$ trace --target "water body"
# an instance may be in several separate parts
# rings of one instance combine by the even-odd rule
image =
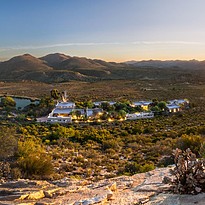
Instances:
[[[32,103],[33,104],[37,104],[40,102],[38,100],[32,101],[31,100],[26,98],[22,98],[12,97],[15,101],[16,102],[16,106],[17,110],[18,108],[22,109]],[[1,96],[0,99],[1,101]]]

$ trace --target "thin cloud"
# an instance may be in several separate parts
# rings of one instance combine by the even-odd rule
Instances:
[[[26,46],[22,46],[8,47],[0,48],[0,52],[10,51],[15,50],[31,50],[40,49],[53,48],[60,47],[79,46],[93,46],[112,45],[205,45],[205,43],[198,42],[182,41],[136,41],[132,42],[100,42],[94,43],[96,42],[80,43],[66,43],[54,44],[38,46],[32,46],[34,45]]]
[[[133,42],[133,44],[137,44],[152,45],[204,45],[205,43],[198,42],[182,41],[135,41],[137,42]]]
[[[77,46],[93,46],[110,45],[116,45],[125,44],[123,43],[116,42],[108,43],[95,43],[89,42],[87,43],[69,43],[53,44],[49,45],[35,46],[18,46],[14,47],[0,48],[0,52],[14,50],[31,50],[40,49],[51,48],[60,47]]]

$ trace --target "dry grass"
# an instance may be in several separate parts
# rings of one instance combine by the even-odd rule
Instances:
[[[61,91],[67,90],[70,100],[84,100],[88,99],[97,100],[120,100],[124,99],[137,100],[159,98],[157,99],[162,100],[178,98],[187,98],[192,100],[195,102],[203,101],[205,98],[205,83],[196,84],[191,84],[181,83],[173,84],[169,82],[161,81],[141,80],[143,81],[135,80],[103,80],[105,81],[91,82],[86,82],[74,81],[63,83],[48,84],[39,82],[32,82],[24,81],[16,83],[12,82],[0,82],[0,95],[13,95],[33,97],[37,97],[39,98],[46,95],[48,96],[51,90],[55,88]]]

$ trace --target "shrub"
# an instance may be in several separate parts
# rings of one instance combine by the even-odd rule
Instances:
[[[24,141],[19,141],[18,146],[18,155],[17,164],[20,169],[21,169],[22,173],[25,177],[29,177],[40,176],[44,177],[50,175],[53,171],[53,167],[51,161],[52,160],[50,156],[46,153],[44,148],[38,140],[30,138],[31,139],[24,139]]]
[[[0,160],[5,159],[11,156],[16,152],[17,148],[17,140],[15,136],[15,130],[13,128],[5,127],[1,127],[0,130]]]
[[[17,167],[13,168],[12,168],[10,173],[11,175],[12,180],[13,179],[17,179],[22,177],[21,170]]]
[[[37,176],[44,177],[49,175],[52,174],[53,170],[53,167],[51,163],[51,157],[46,155],[38,154],[32,153],[34,154],[31,154],[26,157],[21,157],[18,161],[18,165],[22,171],[25,177],[35,177]]]
[[[205,158],[205,143],[204,141],[201,145],[199,152],[201,157]]]
[[[200,135],[187,135],[185,134],[183,135],[179,138],[177,139],[176,143],[176,147],[180,149],[185,151],[186,149],[190,148],[194,153],[195,154],[198,156],[199,156],[199,153],[201,145],[204,140]]]
[[[205,179],[205,163],[204,159],[199,160],[197,159],[195,154],[191,152],[190,148],[185,151],[179,150],[181,149],[176,149],[174,152],[174,161],[176,166],[173,171],[171,171],[175,178],[173,182],[173,188],[174,192],[182,194],[196,194],[205,191],[205,185],[204,187]]]
[[[131,174],[141,173],[153,170],[155,168],[153,163],[142,165],[139,164],[135,162],[129,162],[131,163],[127,163],[124,170],[126,172],[124,173]]]
[[[1,104],[5,107],[15,107],[16,105],[16,104],[15,100],[11,97],[8,96],[6,97],[1,98]]]
[[[147,172],[153,170],[155,167],[153,163],[148,163],[150,164],[146,164],[142,166],[141,167],[140,173],[141,172]]]

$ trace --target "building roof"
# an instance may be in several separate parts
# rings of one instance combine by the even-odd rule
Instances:
[[[170,104],[175,104],[179,105],[180,104],[189,103],[189,101],[185,99],[177,99],[168,101]]]
[[[58,102],[56,106],[57,107],[74,107],[75,105],[75,103],[73,102]]]
[[[56,108],[53,110],[53,114],[70,114],[73,110],[73,108]]]
[[[138,102],[134,102],[132,103],[136,106],[143,106],[144,104],[144,106],[148,105],[152,103],[151,101],[136,101]]]
[[[177,109],[181,107],[175,104],[169,104],[167,105],[166,105],[168,109]]]
[[[97,101],[92,103],[95,104],[93,105],[99,106],[103,103],[107,103],[111,105],[113,105],[117,103],[114,101]]]

